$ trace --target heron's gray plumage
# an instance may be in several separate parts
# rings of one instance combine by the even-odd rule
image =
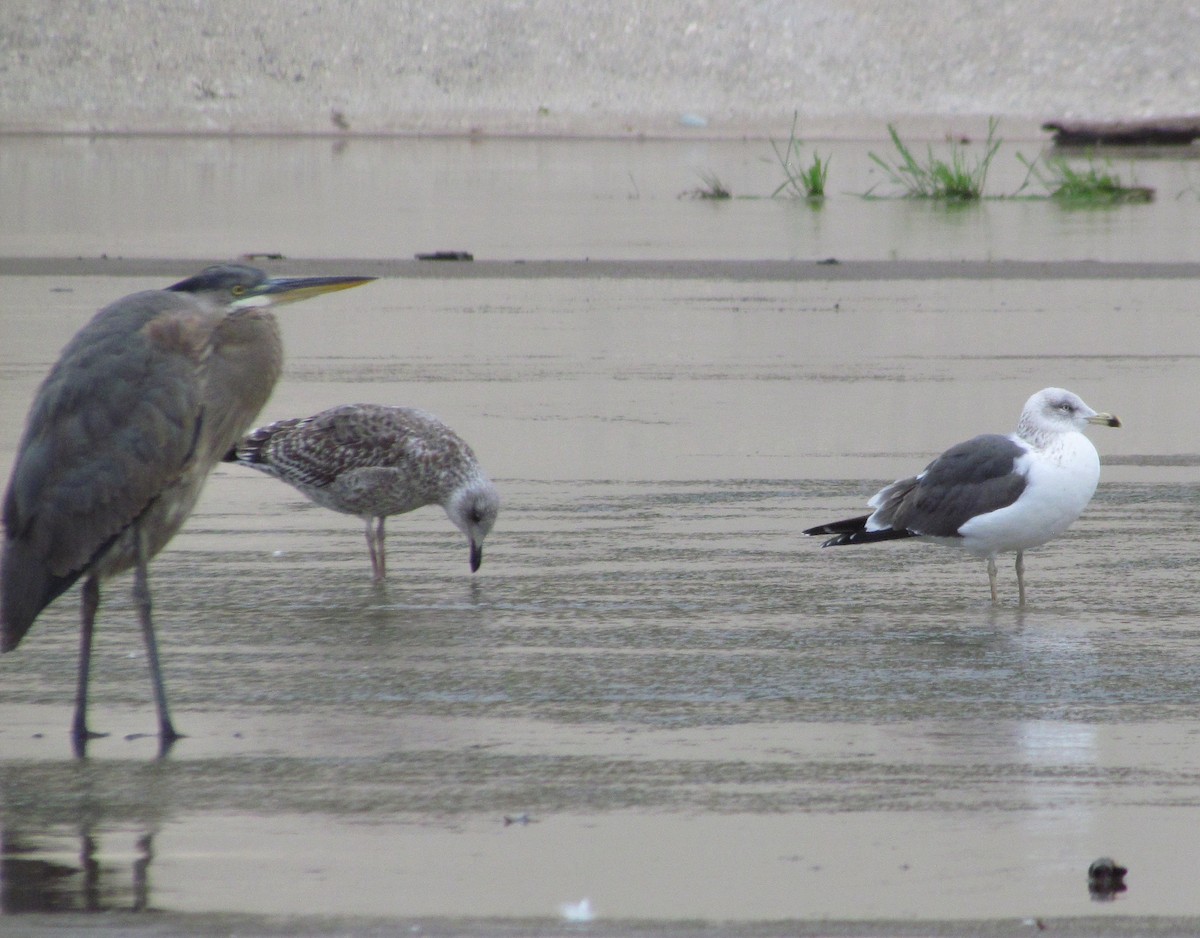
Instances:
[[[136,567],[144,584],[146,563],[170,541],[192,510],[210,471],[251,423],[271,393],[282,366],[281,335],[269,305],[365,282],[370,278],[270,279],[257,268],[223,264],[162,290],[139,292],[104,307],[70,340],[35,395],[3,504],[4,548],[0,563],[0,652],[15,649],[42,610],[81,577],[90,578],[84,604],[84,641],[89,644],[99,581]],[[86,647],[82,651],[75,732],[85,736]],[[148,647],[153,640],[147,586],[139,606]],[[163,735],[172,732],[157,691]],[[155,680],[160,682],[156,660],[150,661]]]
[[[140,517],[150,535],[149,554],[157,553],[177,531],[194,504],[207,474],[216,461],[210,447],[200,446],[200,433],[213,390],[201,380],[211,345],[221,341],[224,315],[188,293],[149,290],[106,307],[69,342],[35,397],[3,507],[7,541],[20,543],[22,562],[7,556],[3,567],[4,650],[14,649],[43,607],[95,565],[108,577],[131,568],[135,554],[126,532]],[[223,421],[249,423],[263,404],[279,372],[282,350],[273,317],[259,316],[240,328],[256,332],[267,352],[254,395],[241,399]]]
[[[383,519],[427,505],[441,505],[470,542],[472,570],[479,568],[483,540],[492,528],[499,509],[499,496],[468,444],[438,418],[419,409],[370,404],[346,404],[309,417],[282,420],[252,431],[227,455],[228,460],[258,469],[288,483],[320,506],[365,519],[375,578],[384,578]]]

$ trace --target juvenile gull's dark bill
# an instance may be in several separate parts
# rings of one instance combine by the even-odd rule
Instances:
[[[1024,551],[1044,544],[1065,532],[1088,504],[1099,481],[1100,464],[1096,448],[1082,432],[1089,423],[1119,428],[1119,418],[1107,413],[1097,413],[1072,392],[1049,387],[1031,396],[1024,406],[1015,434],[984,434],[958,444],[935,459],[917,476],[901,479],[879,491],[868,503],[873,513],[806,529],[805,535],[832,535],[822,547],[851,545],[911,537],[964,549],[971,555],[987,559],[992,602],[998,603],[995,555],[1015,551],[1020,605],[1025,605]]]
[[[405,513],[426,505],[439,504],[469,542],[471,572],[477,571],[482,561],[483,541],[494,525],[499,509],[499,495],[467,443],[436,417],[414,408],[369,404],[346,404],[307,417],[284,420],[253,430],[225,456],[225,461],[250,466],[290,484],[318,505],[364,519],[375,582],[385,580],[384,520],[387,516]]]

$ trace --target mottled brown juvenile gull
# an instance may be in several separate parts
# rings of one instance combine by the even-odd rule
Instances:
[[[823,548],[913,537],[960,548],[977,557],[987,559],[992,601],[998,602],[995,555],[1015,550],[1020,605],[1026,604],[1023,551],[1045,544],[1063,533],[1078,518],[1097,488],[1100,466],[1097,450],[1082,431],[1090,424],[1120,427],[1118,417],[1092,410],[1076,395],[1060,388],[1047,388],[1029,397],[1013,435],[984,434],[954,446],[935,459],[917,476],[901,479],[879,491],[868,503],[873,513],[811,528],[805,535],[835,535],[824,542]]]
[[[495,523],[499,508],[499,495],[466,442],[432,414],[413,408],[368,404],[346,404],[303,418],[286,419],[251,431],[224,459],[256,468],[291,485],[320,506],[363,518],[375,581],[385,579],[384,521],[387,516],[405,513],[426,505],[440,504],[469,542],[471,572],[477,571],[481,563],[483,542]]]

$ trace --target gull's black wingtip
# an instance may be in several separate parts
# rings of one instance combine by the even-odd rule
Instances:
[[[846,532],[836,534],[821,542],[820,547],[824,548],[828,547],[839,546],[852,542],[853,533]],[[802,531],[804,535],[809,537],[830,535],[832,532],[823,526]]]
[[[821,543],[821,548],[875,543],[881,541],[914,537],[919,535],[912,531],[887,528],[878,530],[868,530],[866,526],[870,515],[853,518],[805,529],[802,533],[808,536],[833,535]]]
[[[837,535],[822,543],[821,547],[837,546],[854,542],[848,539],[854,535],[865,532],[869,515],[863,515],[857,517],[820,525],[805,529],[802,533],[807,536]]]

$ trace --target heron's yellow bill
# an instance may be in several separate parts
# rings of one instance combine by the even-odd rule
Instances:
[[[378,278],[365,276],[337,276],[335,277],[273,278],[253,289],[244,297],[236,301],[234,305],[243,306],[269,305],[274,306],[300,301],[323,294],[355,287],[372,281]]]

